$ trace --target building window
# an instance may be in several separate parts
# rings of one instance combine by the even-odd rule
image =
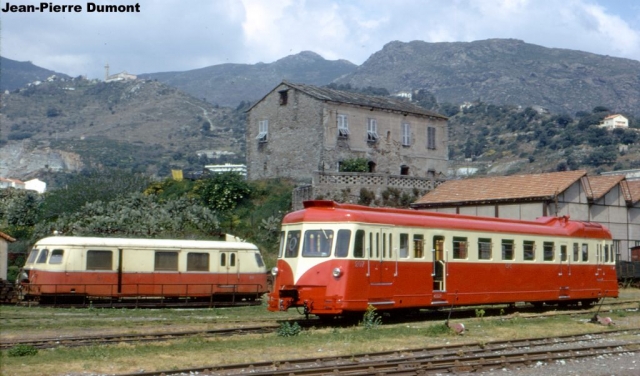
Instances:
[[[375,142],[377,141],[379,137],[377,133],[377,120],[372,118],[369,118],[367,124],[367,141],[370,142]]]
[[[427,127],[427,148],[432,150],[436,149],[436,128],[434,127]]]
[[[255,138],[260,142],[267,142],[268,132],[268,120],[260,120],[258,126],[259,124],[259,133],[257,137]]]
[[[368,167],[368,172],[371,173],[375,173],[376,165],[376,163],[372,161],[370,161],[367,163]]]
[[[347,138],[350,133],[348,127],[348,122],[347,115],[342,114],[338,114],[337,116],[338,132],[338,137],[345,138]]]
[[[411,144],[411,135],[410,124],[408,123],[402,123],[402,145],[405,146],[410,146]]]
[[[400,175],[409,175],[409,166],[403,165],[401,167]]]
[[[288,99],[288,90],[281,90],[283,91],[279,91],[280,98],[279,100],[279,104],[285,106],[283,105],[287,105]]]

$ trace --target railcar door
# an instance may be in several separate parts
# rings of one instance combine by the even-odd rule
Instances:
[[[570,279],[571,273],[569,257],[568,252],[568,244],[565,242],[560,242],[559,247],[558,261],[559,265],[558,271],[559,283],[559,289],[560,287],[559,296],[560,299],[570,299]]]
[[[389,228],[380,228],[376,230],[368,232],[366,241],[367,245],[367,251],[369,278],[372,289],[380,289],[384,286],[390,286],[393,284],[397,270],[397,261],[393,249],[393,236]]]
[[[228,292],[234,292],[239,282],[239,260],[237,251],[220,251],[220,270],[221,276],[220,281],[223,286],[227,289],[232,289]]]
[[[444,255],[444,236],[433,236],[433,246],[432,250],[433,256],[433,291],[446,291],[446,261]]]

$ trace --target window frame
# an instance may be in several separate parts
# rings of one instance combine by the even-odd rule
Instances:
[[[464,260],[468,259],[468,238],[464,237],[454,236],[452,240],[453,247],[452,258],[458,260]]]
[[[532,240],[524,240],[522,241],[523,247],[523,261],[535,261],[536,259],[536,242]],[[529,257],[527,256],[528,252],[531,253]]]
[[[374,118],[368,118],[367,121],[367,142],[376,142],[379,140],[379,136],[377,132],[377,120]]]
[[[427,129],[427,149],[431,150],[435,150],[436,148],[436,127],[432,127],[428,126]]]
[[[175,272],[179,271],[179,251],[160,251],[156,250],[154,253],[154,271],[169,272]],[[164,263],[171,264],[167,266],[163,265]]]
[[[50,254],[48,264],[57,265],[62,264],[62,263],[64,256],[64,249],[53,249]]]
[[[402,146],[406,147],[410,147],[411,145],[411,130],[410,123],[406,122],[402,122],[401,128],[402,132],[401,131],[402,139]]]
[[[256,138],[259,142],[267,142],[268,140],[268,133],[269,123],[268,119],[258,120],[258,128],[259,132]]]
[[[113,250],[87,250],[85,266],[85,270],[113,270]],[[103,260],[97,257],[99,255],[105,256],[107,253],[110,255],[108,268],[106,264],[102,264]],[[90,265],[90,261],[93,263]],[[95,256],[95,261],[94,258],[94,254]]]
[[[548,241],[544,241],[546,242],[543,242],[543,261],[548,262],[553,262],[555,259],[555,242]]]
[[[187,261],[186,272],[210,272],[210,253],[206,252],[187,252]],[[207,259],[205,263],[202,259]],[[201,259],[196,259],[198,258],[203,258]]]
[[[515,240],[513,239],[502,239],[501,242],[501,254],[502,260],[507,261],[514,261],[515,259]],[[507,253],[507,250],[505,249],[505,245],[508,245],[512,248],[508,251],[511,255],[511,259],[506,257]]]
[[[336,118],[338,131],[338,137],[341,138],[347,138],[350,134],[349,128],[348,125],[348,116],[345,114],[337,114]]]
[[[478,238],[477,245],[478,243],[478,260],[492,260],[493,256],[492,251],[493,246],[492,239],[490,238]]]

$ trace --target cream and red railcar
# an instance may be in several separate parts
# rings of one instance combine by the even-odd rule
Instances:
[[[271,272],[275,276],[273,290],[269,296],[268,310],[279,311],[298,306],[306,313],[325,317],[365,311],[370,304],[379,310],[407,310],[443,306],[529,302],[535,304],[573,304],[590,305],[604,297],[617,297],[618,293],[613,246],[610,231],[599,224],[573,221],[565,217],[541,217],[534,222],[397,209],[374,208],[323,201],[307,201],[304,209],[288,214],[283,220],[277,265]]]
[[[27,299],[53,300],[62,301],[64,297],[119,298],[166,298],[183,299],[188,298],[219,301],[240,300],[254,301],[267,291],[267,271],[258,248],[253,244],[241,242],[181,240],[74,237],[57,236],[45,238],[37,242],[29,254],[21,276],[23,293]]]

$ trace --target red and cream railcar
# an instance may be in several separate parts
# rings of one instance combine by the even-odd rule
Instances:
[[[258,248],[253,244],[241,242],[111,238],[76,237],[57,236],[45,238],[37,242],[30,253],[21,275],[23,290],[26,298],[46,298],[67,296],[114,298],[142,297],[153,298],[204,298],[220,300],[241,299],[255,300],[267,291],[267,271]]]
[[[273,290],[269,296],[268,310],[281,311],[300,306],[308,314],[331,316],[365,311],[370,304],[380,310],[399,310],[446,306],[520,302],[589,305],[604,297],[617,297],[618,293],[613,246],[610,231],[599,224],[573,221],[565,217],[541,217],[534,222],[385,208],[373,208],[327,201],[307,201],[304,209],[288,214],[283,220],[279,253],[276,267],[271,271],[275,277]]]

